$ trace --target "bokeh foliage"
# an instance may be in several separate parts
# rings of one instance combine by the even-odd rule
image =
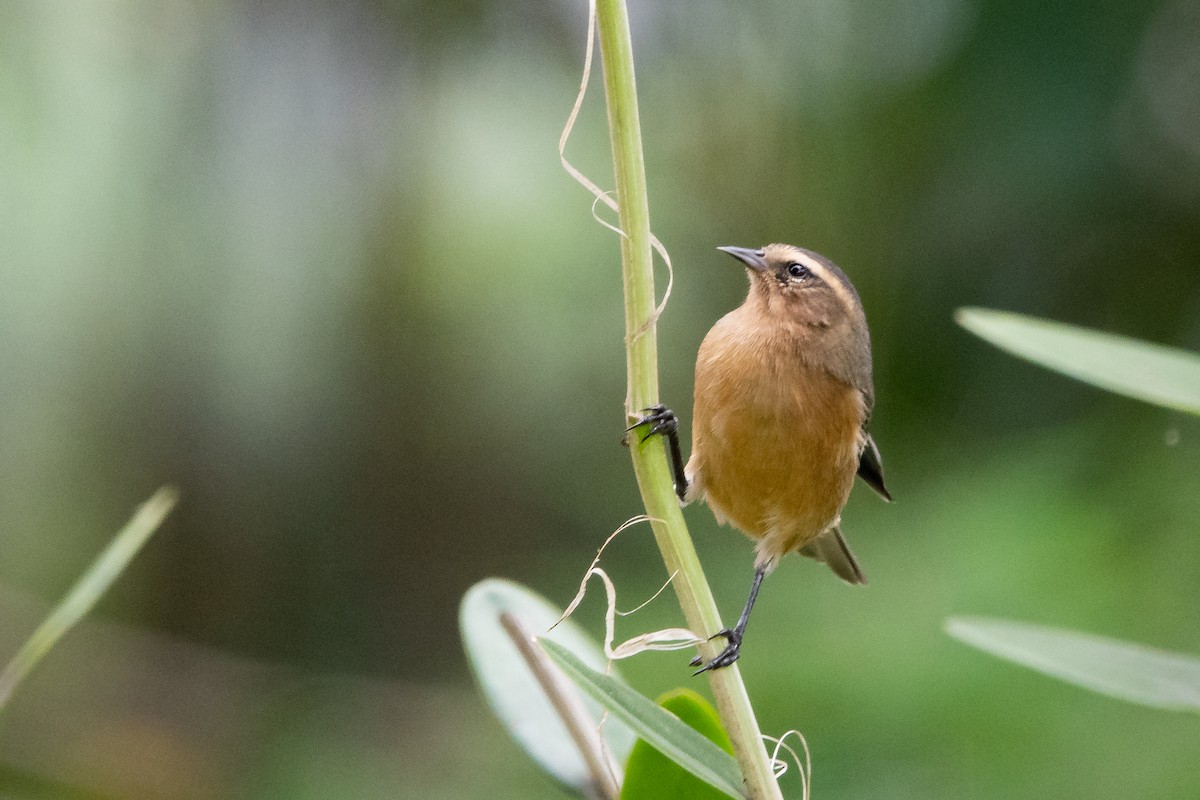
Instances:
[[[180,507],[96,614],[103,621],[67,640],[13,701],[0,736],[0,765],[107,795],[149,797],[395,797],[528,797],[558,792],[519,757],[474,694],[453,627],[460,594],[483,575],[507,575],[565,603],[606,533],[640,510],[620,437],[624,373],[617,241],[589,218],[590,198],[560,171],[554,148],[579,77],[585,9],[582,3],[15,1],[0,8],[0,289],[1,646],[10,653],[137,503],[167,480],[182,490]],[[940,633],[948,613],[983,614],[1045,622],[1197,653],[1197,426],[1191,418],[1100,393],[1015,361],[969,338],[951,320],[960,304],[1008,309],[1200,350],[1200,97],[1195,90],[1200,14],[1188,1],[1055,4],[921,0],[805,3],[642,3],[632,9],[654,228],[676,261],[676,288],[659,330],[664,397],[689,422],[692,357],[708,325],[742,298],[744,280],[713,247],[785,240],[826,252],[855,279],[873,328],[878,403],[873,424],[897,503],[853,497],[844,524],[872,584],[855,592],[796,558],[766,584],[741,664],[765,731],[802,730],[813,748],[815,790],[824,798],[862,797],[1195,796],[1197,723],[1070,691],[969,652]],[[733,616],[750,581],[750,546],[697,507],[686,512],[720,603]],[[632,529],[605,554],[626,608],[649,596],[665,577],[647,533]],[[602,103],[593,94],[569,146],[573,160],[602,184],[610,184]],[[628,680],[650,697],[680,683],[687,659],[665,653],[625,664]],[[630,633],[680,622],[663,599],[624,623]],[[587,601],[575,618],[599,620],[599,602]]]

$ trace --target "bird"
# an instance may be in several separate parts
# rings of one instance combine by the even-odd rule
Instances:
[[[729,246],[717,248],[744,264],[750,287],[744,303],[718,320],[703,339],[696,360],[691,452],[685,467],[682,459],[676,413],[663,404],[642,409],[627,431],[643,429],[642,442],[657,434],[665,437],[675,490],[682,504],[705,501],[719,524],[727,522],[756,541],[753,583],[744,608],[734,628],[723,628],[710,638],[725,637],[728,646],[694,674],[729,666],[739,658],[747,624],[763,581],[785,555],[794,551],[828,565],[839,578],[852,585],[866,584],[866,577],[840,530],[840,517],[857,474],[888,503],[893,499],[884,482],[882,458],[869,430],[874,401],[870,337],[861,300],[847,275],[828,258],[804,248],[774,242],[758,249]]]

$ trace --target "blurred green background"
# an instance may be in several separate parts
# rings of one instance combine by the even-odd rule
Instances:
[[[489,574],[518,579],[564,605],[602,540],[641,508],[620,436],[625,375],[617,240],[590,217],[591,198],[560,169],[555,146],[580,78],[586,22],[584,2],[14,0],[0,7],[0,651],[9,654],[140,502],[164,481],[181,487],[183,503],[94,615],[18,690],[0,725],[0,796],[111,798],[561,798],[483,708],[462,656],[455,616],[464,589]],[[1106,394],[1009,358],[954,326],[959,304],[1006,308],[1200,350],[1200,5],[1189,2],[633,2],[631,6],[654,227],[676,263],[674,295],[659,327],[663,396],[689,425],[693,354],[709,325],[743,299],[744,276],[715,246],[791,241],[829,254],[855,279],[873,328],[878,402],[873,425],[896,504],[855,491],[843,525],[872,583],[855,591],[804,559],[787,560],[765,585],[741,665],[765,731],[803,730],[812,749],[818,798],[1198,797],[1200,721],[1090,695],[968,649],[940,632],[948,613],[1005,615],[1200,653],[1199,430],[1194,419]],[[752,546],[697,506],[686,512],[720,605],[732,619],[750,582]],[[633,529],[605,554],[625,609],[646,599],[666,577],[647,528]],[[600,184],[612,187],[602,94],[595,81],[567,154]],[[622,669],[649,696],[681,684],[704,690],[679,653],[643,655]],[[669,594],[618,626],[619,638],[681,621]],[[598,591],[575,618],[601,631]]]

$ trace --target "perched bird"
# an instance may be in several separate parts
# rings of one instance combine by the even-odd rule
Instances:
[[[683,467],[676,417],[665,405],[645,409],[629,430],[650,426],[641,441],[659,433],[667,436],[676,492],[684,503],[704,499],[719,523],[727,521],[757,541],[754,579],[746,605],[735,627],[715,634],[727,638],[726,649],[696,673],[727,666],[737,660],[748,619],[763,579],[784,555],[794,551],[823,562],[849,584],[863,584],[867,581],[838,526],[856,474],[888,501],[880,454],[868,431],[874,398],[869,334],[860,298],[842,269],[815,252],[784,244],[771,244],[759,249],[720,247],[745,265],[751,283],[745,303],[716,322],[701,344],[696,365],[691,459]]]

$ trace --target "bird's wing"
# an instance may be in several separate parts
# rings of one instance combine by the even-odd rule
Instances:
[[[884,483],[883,468],[880,453],[871,436],[864,431],[865,441],[859,460],[857,474],[885,500],[891,502],[892,498]]]

